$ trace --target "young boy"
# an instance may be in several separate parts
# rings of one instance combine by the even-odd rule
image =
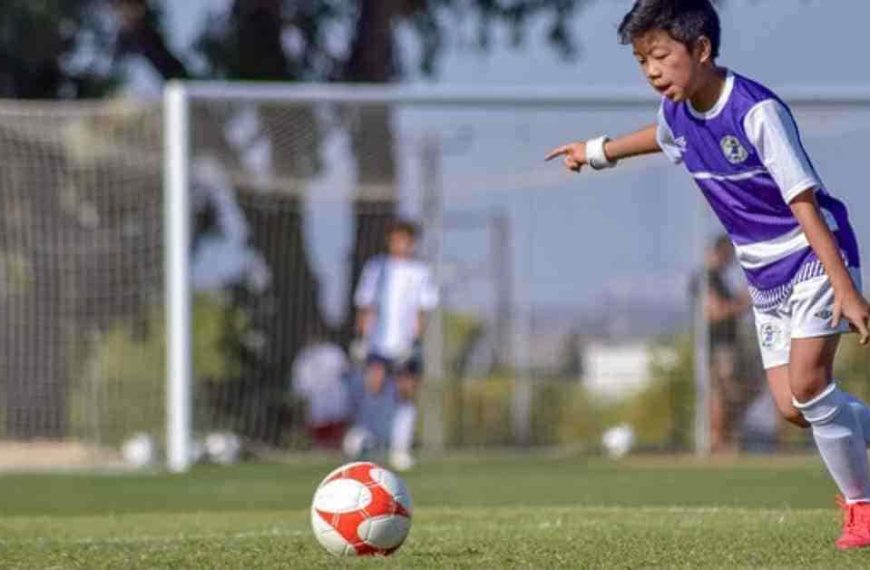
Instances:
[[[546,160],[562,156],[566,168],[578,173],[585,164],[596,170],[615,166],[620,159],[663,151],[672,162],[684,164],[728,232],[748,280],[767,380],[781,413],[792,423],[811,428],[820,455],[843,496],[844,526],[836,545],[842,549],[870,546],[870,488],[865,441],[870,435],[870,411],[863,403],[838,388],[831,374],[840,335],[854,328],[860,335],[860,342],[867,345],[870,307],[861,294],[858,247],[844,205],[827,192],[802,146],[794,119],[788,107],[766,87],[717,65],[720,36],[719,17],[708,0],[638,0],[618,28],[621,42],[633,45],[635,57],[651,86],[663,96],[657,122],[629,135],[610,140],[607,136],[554,148]]]
[[[395,376],[398,405],[393,418],[390,439],[390,461],[393,467],[401,471],[410,469],[414,462],[411,453],[416,417],[415,399],[423,364],[420,339],[425,326],[426,313],[434,309],[438,301],[437,291],[432,283],[429,269],[424,263],[413,258],[418,232],[414,223],[400,220],[395,223],[388,233],[387,255],[374,257],[364,266],[354,299],[357,307],[357,331],[366,341],[368,354],[365,377],[366,391],[371,394],[379,394],[388,376]]]

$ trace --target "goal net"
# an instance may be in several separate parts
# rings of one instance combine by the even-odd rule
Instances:
[[[0,376],[0,463],[17,464],[39,445],[62,462],[117,463],[121,445],[135,435],[148,437],[183,470],[200,455],[208,433],[233,433],[252,451],[330,449],[359,399],[358,372],[331,384],[330,369],[299,365],[311,346],[346,348],[353,335],[352,292],[364,261],[383,250],[386,227],[395,216],[409,217],[423,227],[418,254],[432,266],[442,298],[427,330],[419,444],[432,449],[489,446],[565,445],[617,453],[623,448],[704,452],[718,436],[708,361],[712,358],[702,306],[704,249],[719,230],[684,172],[655,157],[636,160],[611,171],[573,175],[542,160],[549,148],[587,134],[621,134],[655,119],[656,101],[643,91],[593,90],[572,93],[329,86],[292,86],[196,83],[172,86],[163,105],[138,102],[0,104]],[[808,149],[828,186],[849,204],[858,235],[869,240],[868,195],[857,181],[863,140],[870,134],[870,98],[840,93],[818,98],[796,93],[792,98]],[[806,444],[805,436],[780,427],[763,386],[751,320],[741,321],[735,389],[721,404],[736,447],[777,450]],[[842,377],[860,395],[868,388],[867,358],[845,342]],[[318,431],[315,409],[338,408],[325,416],[337,431]]]

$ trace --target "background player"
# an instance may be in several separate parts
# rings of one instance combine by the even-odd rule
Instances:
[[[364,266],[354,299],[357,309],[357,332],[363,337],[367,351],[365,374],[366,394],[379,395],[388,379],[395,378],[397,404],[390,432],[390,463],[398,470],[409,470],[414,463],[411,451],[416,421],[416,398],[423,367],[421,339],[425,326],[427,313],[437,307],[438,293],[432,282],[430,271],[426,264],[413,257],[419,232],[416,225],[408,221],[398,219],[389,231],[387,239],[387,254],[374,257]]]

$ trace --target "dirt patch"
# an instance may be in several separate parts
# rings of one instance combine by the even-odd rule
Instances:
[[[0,472],[71,470],[102,468],[123,468],[124,464],[118,452],[114,450],[76,441],[36,440],[34,441],[10,441],[0,442]]]

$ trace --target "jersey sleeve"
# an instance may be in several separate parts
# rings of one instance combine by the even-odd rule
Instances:
[[[754,106],[744,117],[744,129],[748,138],[755,148],[762,162],[778,186],[786,203],[790,203],[796,196],[809,189],[817,189],[821,187],[821,183],[802,145],[796,123],[789,110],[782,103],[775,99],[768,99]]]
[[[430,311],[436,308],[439,302],[439,292],[428,267],[422,271],[422,279],[418,304],[420,310]]]
[[[374,305],[376,301],[377,288],[377,284],[382,264],[376,260],[373,259],[366,262],[363,269],[356,289],[354,295],[354,303],[356,307],[368,307]]]
[[[677,142],[671,128],[667,122],[665,117],[663,103],[659,108],[657,116],[657,121],[656,138],[659,146],[670,161],[675,164],[681,163],[683,159],[683,150]]]

